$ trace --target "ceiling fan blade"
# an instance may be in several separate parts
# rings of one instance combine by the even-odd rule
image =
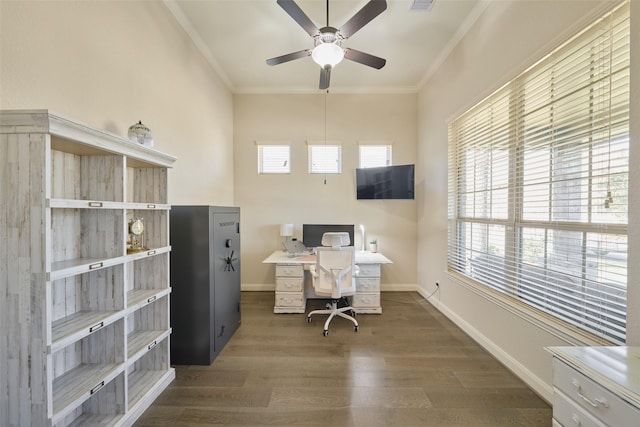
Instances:
[[[329,88],[330,81],[331,67],[330,65],[327,65],[321,69],[320,78],[319,89],[321,90],[325,90]]]
[[[378,69],[380,69],[385,66],[386,60],[382,58],[375,56],[350,48],[346,48],[344,51],[344,58],[365,65]]]
[[[277,4],[282,8],[312,37],[320,34],[319,29],[293,0],[277,0]]]
[[[385,0],[371,0],[340,28],[339,32],[345,39],[351,36],[376,17],[386,9],[387,5]]]
[[[306,49],[299,51],[295,52],[272,58],[266,60],[267,64],[272,66],[298,59],[311,55],[312,49]]]

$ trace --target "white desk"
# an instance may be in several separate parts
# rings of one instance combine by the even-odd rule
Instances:
[[[262,262],[268,264],[275,264],[276,283],[274,313],[305,313],[307,298],[315,298],[316,296],[310,280],[306,280],[304,271],[317,261],[315,255],[308,254],[292,257],[286,252],[280,250],[274,252]],[[363,251],[355,251],[355,263],[359,268],[359,272],[356,278],[356,293],[352,298],[352,306],[357,313],[381,314],[382,310],[380,302],[380,265],[393,262],[382,254]]]

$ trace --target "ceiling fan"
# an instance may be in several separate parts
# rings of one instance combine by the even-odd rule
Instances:
[[[350,37],[385,10],[387,5],[385,0],[371,0],[339,29],[329,26],[329,0],[326,1],[327,17],[327,25],[319,29],[293,0],[277,0],[277,4],[285,10],[314,40],[314,48],[306,49],[265,60],[267,64],[272,66],[308,56],[321,66],[319,89],[324,90],[329,88],[331,69],[345,58],[349,60],[378,69],[383,68],[387,60],[350,48],[341,48],[342,41]]]

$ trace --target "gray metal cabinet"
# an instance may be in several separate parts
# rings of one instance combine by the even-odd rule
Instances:
[[[171,282],[173,291],[171,297],[171,362],[180,365],[186,364],[209,365],[220,352],[241,323],[240,296],[240,209],[235,207],[201,206],[172,206],[170,219],[171,223],[170,235],[172,248],[171,261]]]

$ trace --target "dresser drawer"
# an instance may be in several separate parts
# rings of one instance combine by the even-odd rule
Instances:
[[[359,271],[358,276],[359,277],[380,277],[380,264],[358,264]]]
[[[369,278],[357,277],[356,280],[356,286],[357,292],[379,292],[380,288],[380,278]]]
[[[640,410],[621,399],[608,390],[558,359],[553,358],[553,383],[556,388],[582,408],[606,425],[618,427],[637,427]]]
[[[304,300],[304,296],[302,292],[276,292],[275,297],[275,307],[304,307],[305,302]]]
[[[296,265],[276,264],[276,277],[303,277],[304,273],[303,266],[301,265]]]
[[[553,425],[569,426],[592,427],[601,427],[605,426],[576,403],[557,390],[554,390],[553,403],[553,417],[557,424]]]
[[[360,307],[364,308],[369,307],[380,307],[380,297],[379,293],[356,293],[352,298],[352,305],[355,309],[355,307]]]
[[[294,278],[280,277],[276,277],[276,286],[275,288],[276,292],[282,291],[287,292],[302,292],[303,288],[303,284],[304,282],[303,278],[293,277]]]

